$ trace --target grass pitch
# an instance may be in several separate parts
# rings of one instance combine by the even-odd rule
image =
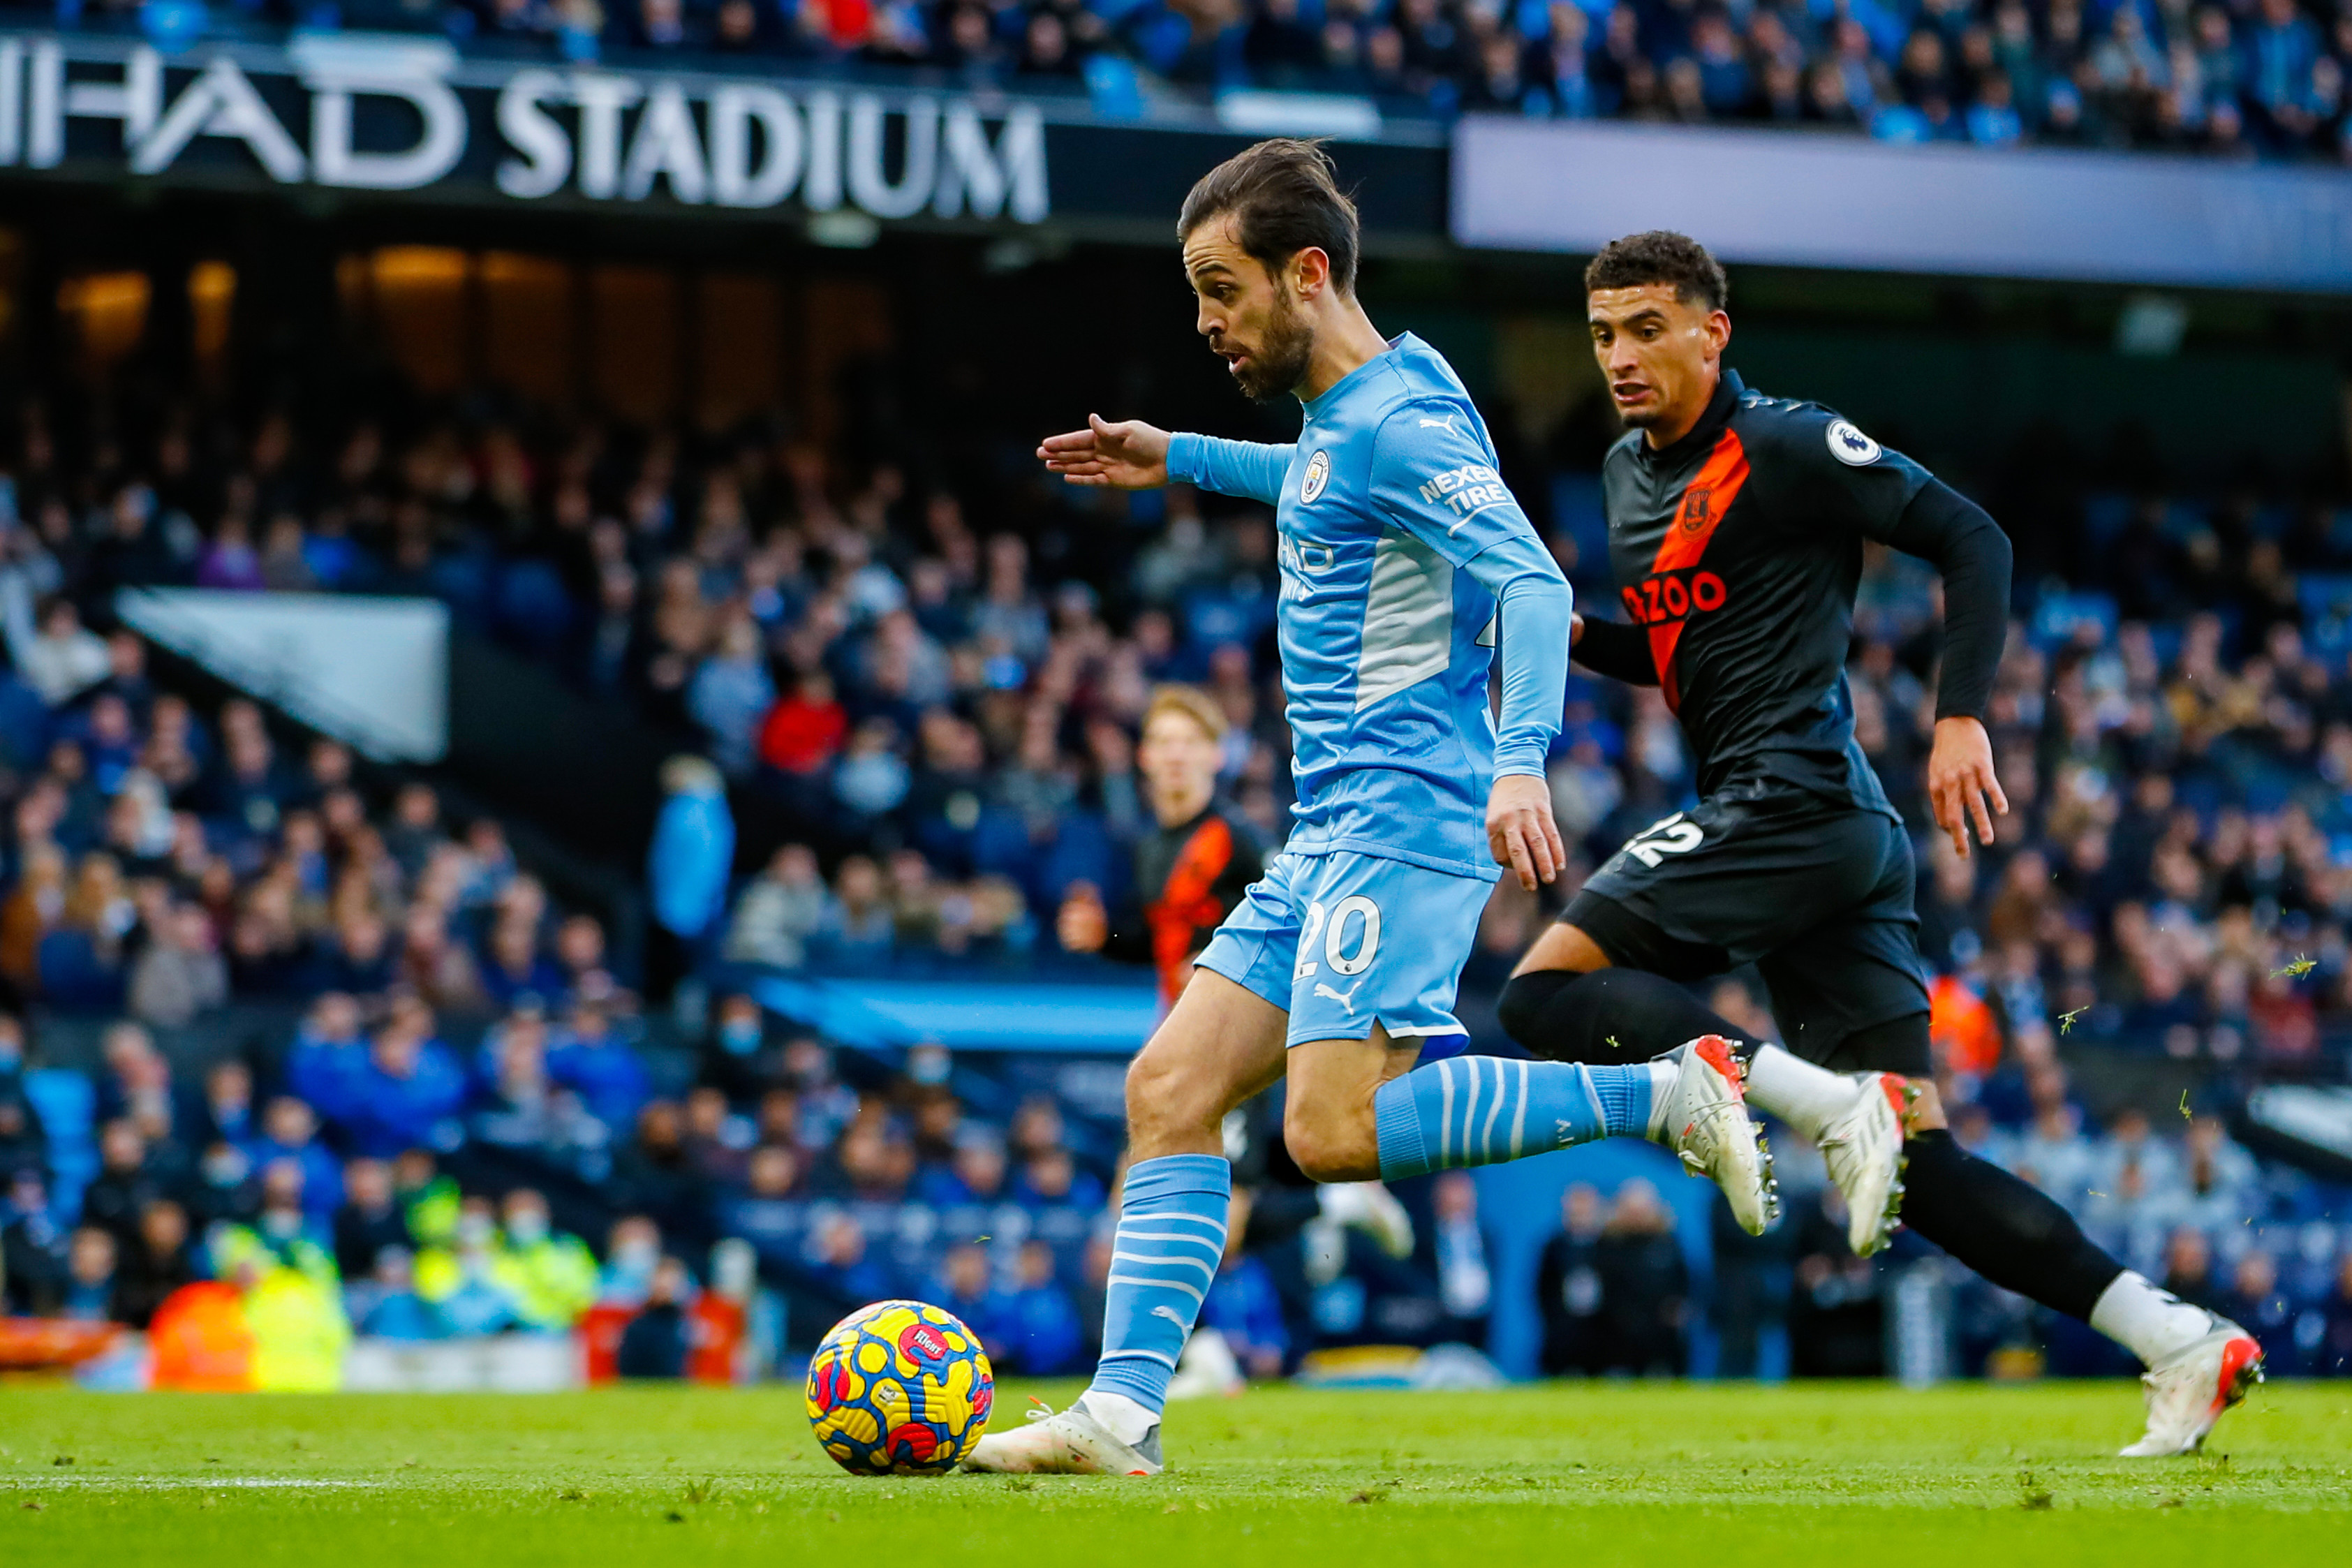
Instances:
[[[810,1439],[797,1391],[621,1390],[565,1396],[125,1396],[0,1385],[0,1564],[368,1568],[374,1563],[551,1564],[1072,1564],[1373,1568],[1380,1564],[1808,1562],[1834,1567],[2109,1563],[2286,1565],[2347,1561],[2352,1540],[2352,1384],[2259,1388],[2199,1459],[2124,1462],[2112,1450],[2137,1435],[2137,1390],[2116,1384],[1904,1392],[1882,1386],[1557,1385],[1480,1394],[1321,1394],[1282,1388],[1174,1408],[1169,1475],[1150,1482],[1071,1478],[849,1479]],[[1033,1390],[1059,1401],[1076,1390],[1007,1384],[997,1407],[1013,1420]]]

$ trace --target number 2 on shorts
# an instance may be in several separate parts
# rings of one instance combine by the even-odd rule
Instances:
[[[1320,966],[1306,955],[1314,951],[1318,935],[1322,938],[1323,959],[1339,976],[1359,974],[1370,967],[1377,954],[1381,931],[1381,914],[1375,901],[1360,894],[1341,899],[1328,912],[1319,900],[1310,902],[1300,936],[1295,977],[1304,979],[1316,973]],[[1361,923],[1353,933],[1349,931],[1352,918],[1361,915]],[[1354,952],[1346,951],[1350,935],[1355,936]]]
[[[1687,853],[1700,845],[1704,832],[1696,823],[1686,820],[1682,813],[1677,812],[1645,829],[1624,845],[1623,849],[1651,868],[1658,868],[1665,855]]]

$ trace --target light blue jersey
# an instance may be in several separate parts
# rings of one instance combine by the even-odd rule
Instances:
[[[1489,882],[1500,874],[1487,848],[1484,813],[1496,773],[1539,775],[1562,713],[1570,601],[1567,585],[1499,476],[1489,435],[1464,386],[1440,354],[1409,332],[1304,406],[1305,425],[1295,445],[1270,446],[1176,434],[1167,457],[1171,479],[1276,507],[1281,574],[1276,626],[1294,746],[1295,823],[1286,849],[1304,856],[1351,850]],[[1499,598],[1507,607],[1501,731],[1488,710]]]

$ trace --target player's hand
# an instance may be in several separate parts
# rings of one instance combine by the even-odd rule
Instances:
[[[1553,881],[1567,860],[1564,844],[1553,816],[1548,780],[1531,775],[1507,775],[1495,780],[1486,819],[1491,851],[1496,864],[1515,871],[1523,888],[1530,891]]]
[[[1584,616],[1578,613],[1571,613],[1571,627],[1570,647],[1574,647],[1580,642],[1585,627]]]
[[[1091,884],[1081,882],[1073,884],[1057,914],[1056,935],[1060,946],[1068,952],[1099,952],[1108,941],[1108,931],[1107,913],[1098,892]]]
[[[1927,785],[1935,821],[1949,837],[1958,854],[1964,859],[1971,854],[1968,828],[1972,816],[1979,842],[1988,847],[1994,843],[1993,814],[2007,816],[2010,807],[1996,775],[1989,737],[1981,722],[1973,717],[1956,716],[1937,721],[1927,771]]]
[[[1169,483],[1166,463],[1171,438],[1169,433],[1139,421],[1112,423],[1090,414],[1087,429],[1047,437],[1035,452],[1049,470],[1073,485],[1125,489],[1154,489]]]

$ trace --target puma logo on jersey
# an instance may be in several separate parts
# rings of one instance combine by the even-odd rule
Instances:
[[[1450,414],[1442,419],[1435,419],[1422,417],[1419,422],[1420,427],[1444,429],[1449,435],[1454,433],[1454,422],[1456,416]]]
[[[1343,1006],[1352,1018],[1355,1012],[1353,997],[1360,991],[1363,982],[1360,980],[1343,994],[1326,984],[1319,982],[1315,985],[1313,994],[1318,998],[1326,998],[1335,1001]]]

